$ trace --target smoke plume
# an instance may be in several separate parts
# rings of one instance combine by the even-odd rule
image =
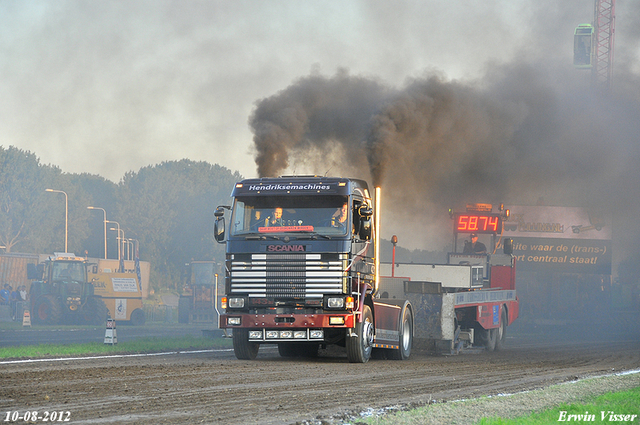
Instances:
[[[532,205],[542,201],[549,205],[613,207],[621,213],[637,211],[640,192],[635,183],[639,177],[640,96],[633,73],[622,73],[617,86],[629,88],[602,95],[590,90],[588,75],[570,68],[552,69],[521,63],[488,66],[485,77],[471,81],[453,81],[433,72],[408,80],[402,88],[393,88],[371,78],[351,76],[344,70],[331,77],[315,75],[302,78],[276,95],[259,101],[251,118],[259,176],[275,176],[284,172],[340,175],[364,178],[383,188],[385,211],[383,237],[390,237],[391,232],[404,236],[407,245],[421,248],[449,240],[449,227],[440,221],[449,207],[462,207],[469,202],[481,202]]]

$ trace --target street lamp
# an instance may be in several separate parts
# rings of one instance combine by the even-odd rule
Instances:
[[[104,232],[104,258],[107,259],[107,227],[106,229],[107,223],[107,217],[105,208],[89,206],[87,208],[91,210],[102,210],[104,219],[103,218]]]
[[[127,258],[128,260],[132,260],[133,259],[134,239],[128,238],[125,239],[127,246]]]
[[[68,197],[67,193],[61,190],[47,189],[45,189],[45,191],[50,192],[61,193],[65,195],[65,253],[69,251],[67,249],[68,247]]]
[[[117,225],[117,240],[118,248],[117,250],[118,254],[118,260],[120,260],[121,256],[120,236],[120,226],[118,222],[112,221],[105,221],[108,223],[112,223]],[[116,229],[109,229],[112,230],[116,230]]]

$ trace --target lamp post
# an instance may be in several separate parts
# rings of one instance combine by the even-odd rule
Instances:
[[[103,214],[104,236],[104,259],[107,259],[107,227],[106,229],[107,223],[107,217],[105,208],[89,206],[87,208],[91,210],[102,210]]]
[[[118,256],[118,260],[122,259],[121,258],[120,233],[120,226],[118,222],[112,221],[107,221],[107,223],[112,223],[117,225],[117,242],[118,249],[117,250]],[[109,230],[116,230],[116,229],[113,229],[113,228]]]
[[[68,197],[67,193],[61,190],[49,189],[45,189],[45,191],[50,192],[61,193],[65,195],[65,254],[68,250]]]
[[[128,254],[127,259],[129,260],[133,260],[133,256],[134,244],[135,239],[127,238],[126,238]]]

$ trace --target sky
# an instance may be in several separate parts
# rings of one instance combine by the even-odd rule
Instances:
[[[557,205],[565,196],[571,204],[625,202],[610,196],[623,171],[637,166],[625,149],[638,139],[632,111],[637,111],[640,64],[640,5],[636,0],[617,0],[615,71],[620,95],[600,104],[583,93],[589,91],[586,73],[572,69],[573,29],[579,24],[593,21],[593,0],[397,1],[364,0],[178,1],[37,1],[1,0],[0,11],[0,146],[13,146],[36,153],[42,163],[56,165],[65,172],[98,174],[117,183],[128,172],[166,161],[188,159],[220,164],[247,177],[291,172],[352,173],[388,184],[391,199],[406,207],[400,216],[432,215],[454,200],[448,194],[474,194],[528,203],[545,196]],[[273,146],[264,131],[273,123],[292,132]],[[265,165],[265,149],[281,149],[284,163]],[[288,119],[284,111],[305,115],[297,131],[278,120]],[[467,173],[465,169],[475,157],[496,172]],[[600,141],[614,130],[621,141],[612,148],[595,145],[597,132]],[[321,112],[304,102],[315,93],[323,93]],[[425,194],[407,200],[407,184]],[[478,175],[493,185],[491,190],[479,189]],[[428,151],[410,143],[429,138]],[[527,197],[513,195],[515,187],[526,187]],[[412,128],[406,132],[398,127],[399,117]],[[605,127],[592,125],[608,113]],[[555,183],[540,191],[551,174]],[[430,120],[410,120],[411,113]],[[602,182],[592,190],[585,182]],[[344,160],[346,152],[357,165]],[[514,176],[508,183],[499,176]],[[575,105],[588,102],[587,110]],[[452,176],[463,176],[453,184]]]

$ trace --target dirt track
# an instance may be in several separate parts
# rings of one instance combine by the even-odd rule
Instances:
[[[409,361],[372,360],[367,364],[349,364],[343,352],[308,360],[281,359],[274,348],[262,346],[258,359],[252,362],[235,360],[231,351],[139,357],[8,364],[0,365],[0,412],[15,411],[70,411],[70,423],[157,423],[286,424],[319,418],[337,421],[341,416],[367,409],[396,405],[419,405],[435,400],[448,400],[534,389],[578,378],[634,369],[640,367],[640,343],[637,338],[626,336],[591,342],[568,341],[564,338],[533,340],[531,335],[522,334],[509,339],[505,350],[493,353],[473,352],[446,357],[414,352]]]

